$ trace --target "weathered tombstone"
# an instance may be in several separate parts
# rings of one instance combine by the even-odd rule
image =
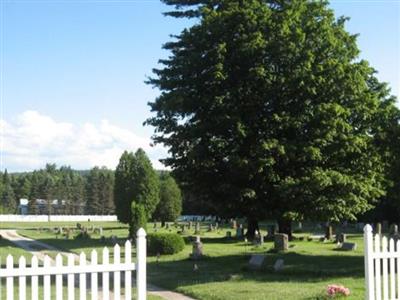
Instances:
[[[264,243],[264,236],[261,234],[260,233],[259,240],[259,245],[263,245]]]
[[[231,223],[231,228],[233,229],[237,229],[237,224],[236,220],[232,220]]]
[[[192,229],[193,224],[191,220],[189,223],[189,225],[188,229],[191,230],[192,230]]]
[[[186,225],[181,225],[181,233],[185,233],[186,231]]]
[[[99,235],[102,236],[103,234],[103,228],[101,227],[99,227]]]
[[[284,266],[284,260],[282,259],[277,259],[277,260],[274,265],[273,267],[275,271],[279,271],[283,270]]]
[[[214,229],[213,225],[211,224],[209,224],[208,232],[212,232]]]
[[[219,224],[220,223],[216,222],[214,228],[215,226],[215,230],[218,230],[219,226]]]
[[[381,235],[382,233],[382,224],[378,222],[375,227],[375,234]]]
[[[263,264],[265,259],[265,255],[255,254],[253,254],[250,259],[248,264],[251,269],[257,269],[261,268]]]
[[[191,258],[194,259],[200,259],[203,255],[203,246],[200,239],[200,236],[196,236],[196,240],[193,244]]]
[[[340,233],[336,235],[336,243],[342,243],[346,242],[347,237],[346,234],[342,233]]]
[[[333,229],[331,225],[327,225],[329,226],[326,226],[325,238],[328,240],[331,240],[333,236]]]
[[[288,235],[286,234],[276,233],[274,239],[274,247],[276,251],[284,251],[288,250]]]
[[[200,234],[200,224],[198,221],[196,224],[195,230],[195,234]]]
[[[357,245],[356,243],[344,242],[342,245],[341,249],[347,251],[353,251],[357,249]]]
[[[226,234],[226,238],[231,238],[232,236],[232,235],[231,231],[227,231]]]

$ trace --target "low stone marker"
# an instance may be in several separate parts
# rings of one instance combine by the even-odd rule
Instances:
[[[349,251],[353,251],[357,249],[357,245],[356,243],[344,242],[342,245],[341,250]]]
[[[276,251],[287,251],[289,247],[288,244],[288,235],[284,234],[277,233],[279,234],[275,234],[274,243],[274,247]]]
[[[200,234],[200,224],[201,223],[197,222],[195,228],[195,234]]]
[[[278,259],[275,263],[273,267],[275,271],[279,271],[283,270],[284,266],[284,260],[282,259]]]
[[[346,242],[347,236],[347,235],[343,233],[340,233],[336,235],[336,243],[342,243]]]
[[[265,255],[255,254],[253,254],[250,259],[249,262],[249,267],[252,269],[257,269],[261,268],[263,264],[265,259]]]
[[[203,256],[203,244],[201,243],[200,236],[196,236],[196,240],[193,244],[191,258],[196,260],[199,259]]]
[[[237,229],[237,224],[236,220],[232,220],[231,223],[231,228],[233,229]]]

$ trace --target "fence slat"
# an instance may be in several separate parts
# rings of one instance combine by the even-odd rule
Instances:
[[[19,299],[22,300],[26,300],[26,276],[20,276],[19,279]],[[19,260],[19,268],[21,269],[25,269],[26,267],[26,260],[24,256],[21,256]]]
[[[387,238],[384,236],[382,239],[382,253],[384,253],[386,254],[384,258],[382,260],[382,267],[383,277],[382,275],[383,281],[383,299],[385,300],[389,299],[388,286],[388,261],[387,257],[388,247]]]
[[[102,275],[102,285],[103,299],[109,299],[109,272],[103,272]],[[108,265],[109,263],[109,251],[107,247],[106,246],[103,250],[103,259],[102,264],[104,265]]]
[[[13,277],[7,277],[6,280],[6,298],[7,300],[11,300],[15,299],[13,297],[14,292],[13,289]],[[8,255],[6,259],[6,273],[10,270],[14,269],[13,268],[13,257],[10,255]]]
[[[79,276],[79,284],[80,296],[80,300],[86,300],[86,273],[81,273]],[[84,252],[81,252],[80,256],[79,257],[79,262],[80,266],[86,266],[86,256]]]
[[[137,288],[137,300],[146,300],[146,294],[147,290],[146,283],[146,233],[144,229],[140,228],[137,232],[136,236],[137,236],[137,268],[136,272]]]
[[[31,299],[34,300],[38,300],[38,276],[32,276],[31,279]],[[32,256],[31,263],[31,268],[37,269],[38,267],[38,259],[36,256]]]
[[[114,271],[114,291],[113,289],[114,295],[114,300],[120,300],[120,271],[116,271],[115,273]],[[116,264],[120,264],[120,247],[117,243],[114,247],[114,263]]]
[[[75,297],[74,284],[75,275],[73,274],[68,274],[67,279],[67,290],[68,300],[74,300]],[[72,269],[74,266],[74,256],[73,254],[69,254],[68,257],[68,261],[67,263],[69,268]]]
[[[91,273],[91,299],[93,300],[97,300],[98,298],[98,275],[96,272],[92,272],[94,273]],[[98,261],[98,259],[97,252],[94,250],[92,250],[91,255],[91,265],[93,266],[97,265]]]
[[[43,284],[43,286],[44,300],[50,300],[51,298],[51,279],[50,275],[44,275]],[[51,263],[50,262],[50,257],[46,255],[44,258],[44,268],[46,268],[50,267]]]
[[[389,249],[390,257],[389,261],[390,275],[390,299],[396,299],[395,288],[395,260],[393,256],[394,252],[395,254],[394,246],[394,242],[393,238],[390,238],[389,243]]]
[[[32,300],[39,300],[39,276],[43,276],[43,299],[48,300],[52,299],[63,300],[63,276],[67,275],[67,296],[68,300],[74,300],[75,296],[75,282],[76,276],[79,276],[79,296],[80,300],[86,300],[87,288],[87,276],[91,275],[90,279],[91,285],[90,291],[92,300],[97,300],[99,297],[99,287],[98,278],[100,271],[102,274],[102,292],[101,299],[110,299],[109,283],[110,277],[110,272],[113,272],[113,283],[114,300],[121,300],[121,272],[124,272],[125,278],[125,300],[132,299],[132,271],[136,270],[137,290],[137,300],[146,300],[146,232],[141,228],[137,233],[137,263],[132,263],[132,247],[130,241],[126,241],[125,246],[125,260],[121,264],[121,247],[117,244],[114,248],[114,256],[113,263],[110,264],[110,259],[109,250],[105,247],[102,254],[103,261],[100,265],[98,262],[98,255],[94,249],[91,253],[91,263],[87,266],[85,254],[82,252],[79,257],[79,265],[75,265],[75,258],[73,254],[68,255],[67,265],[63,266],[63,259],[61,254],[57,254],[55,261],[55,265],[52,265],[50,257],[46,255],[44,258],[43,266],[39,266],[39,262],[37,256],[32,256],[31,267],[27,267],[26,259],[22,255],[19,259],[18,268],[14,268],[14,261],[12,256],[8,255],[6,259],[6,267],[2,269],[0,263],[0,288],[1,286],[1,280],[5,279],[6,284],[5,288],[6,300],[14,300],[14,297],[17,293],[14,287],[14,277],[18,278],[18,294],[20,300],[26,300],[26,286],[27,277],[31,279],[31,296]],[[55,278],[55,294],[53,298],[51,284],[53,275]]]
[[[375,286],[376,298],[377,300],[381,300],[382,299],[381,275],[381,259],[375,259]],[[380,243],[380,238],[381,238],[379,234],[376,234],[375,237],[375,251],[376,253],[380,253],[381,252]]]
[[[132,298],[131,292],[132,286],[131,281],[132,283],[132,275],[131,277],[132,272],[130,271],[125,271],[125,300],[131,300]],[[127,240],[125,244],[125,262],[126,264],[130,264],[131,262],[131,244],[129,240]]]
[[[62,300],[63,298],[62,277],[61,273],[60,275],[56,275],[56,300]],[[57,253],[55,262],[56,267],[61,267],[63,266],[62,257],[60,253]]]
[[[367,300],[372,299],[373,299],[374,287],[374,282],[373,278],[374,270],[372,252],[373,254],[373,239],[372,228],[371,226],[367,224],[364,228],[364,253],[365,271],[366,291],[365,295]]]

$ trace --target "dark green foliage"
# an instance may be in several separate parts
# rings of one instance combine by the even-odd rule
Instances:
[[[183,238],[179,235],[175,233],[151,233],[147,235],[148,253],[152,255],[161,254],[172,254],[177,253],[183,250],[185,245]]]
[[[200,0],[196,1],[176,0],[164,0],[177,9],[168,15],[197,17],[197,23],[163,46],[171,53],[168,59],[161,60],[162,68],[154,70],[155,77],[148,82],[162,91],[161,95],[149,105],[156,115],[145,122],[156,128],[154,140],[167,146],[171,155],[165,161],[184,188],[220,216],[246,216],[254,228],[258,219],[272,216],[281,220],[315,218],[331,221],[351,219],[372,208],[376,200],[386,192],[385,166],[380,149],[376,145],[375,137],[383,130],[376,120],[388,115],[383,107],[393,108],[393,98],[389,97],[389,90],[377,81],[374,70],[366,61],[358,59],[359,52],[355,36],[345,31],[345,18],[335,19],[333,12],[325,1]]]
[[[144,206],[146,214],[146,218],[150,218],[154,211],[159,201],[159,188],[158,177],[152,166],[150,161],[145,153],[141,148],[135,154],[125,151],[121,157],[115,172],[114,199],[117,217],[120,221],[126,223],[131,223],[132,217],[131,204],[133,201]]]
[[[90,214],[94,214],[105,215],[114,213],[113,188],[114,190],[114,175],[112,171],[104,167],[103,168],[93,167],[87,176],[86,193],[87,197],[86,208],[86,212]]]
[[[155,212],[153,215],[153,219],[162,222],[163,224],[168,221],[174,221],[180,216],[182,209],[182,197],[180,189],[173,178],[168,174],[163,174],[160,178],[160,200],[158,204]]]
[[[131,209],[132,217],[129,228],[129,235],[132,239],[136,236],[136,232],[141,228],[142,228],[146,230],[147,221],[147,217],[146,208],[145,208],[144,204],[133,201],[131,204]]]
[[[83,230],[79,232],[74,238],[79,240],[80,239],[90,239],[91,237],[89,233],[87,231]]]

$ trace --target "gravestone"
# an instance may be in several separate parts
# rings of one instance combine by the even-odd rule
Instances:
[[[214,229],[213,225],[211,223],[210,225],[209,223],[208,232],[212,232]]]
[[[216,222],[214,228],[215,226],[215,230],[218,230],[219,226],[219,224],[220,223]]]
[[[263,264],[265,259],[265,255],[255,254],[253,254],[250,259],[248,264],[251,269],[257,269],[261,268]]]
[[[191,230],[192,230],[192,226],[193,226],[192,222],[190,220],[188,229]]]
[[[340,233],[336,235],[336,243],[342,243],[346,242],[347,237],[346,234],[342,233]]]
[[[233,229],[237,229],[237,224],[236,220],[232,220],[231,223],[231,228]]]
[[[382,224],[378,222],[375,227],[375,234],[381,235],[382,233]]]
[[[195,234],[200,234],[200,224],[201,223],[197,222],[195,228]]]
[[[325,238],[328,240],[331,240],[333,236],[333,229],[331,225],[327,225],[329,226],[326,226]]]
[[[287,251],[288,249],[288,235],[286,234],[276,233],[274,239],[274,247],[276,251]]]
[[[356,243],[344,242],[342,245],[341,249],[347,251],[353,251],[357,249],[357,245]]]
[[[231,231],[227,231],[226,234],[226,238],[231,238],[232,236],[232,235]]]
[[[200,239],[200,236],[196,236],[196,240],[193,244],[191,258],[196,260],[201,258],[203,255],[203,246]]]
[[[186,231],[186,226],[185,225],[181,225],[181,233],[185,233]]]
[[[283,270],[284,266],[284,260],[282,259],[277,259],[277,260],[274,265],[273,267],[275,271],[279,271]]]

